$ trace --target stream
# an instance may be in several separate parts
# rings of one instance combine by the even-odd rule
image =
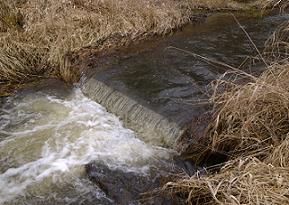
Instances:
[[[168,160],[172,152],[162,148],[149,145],[138,139],[133,131],[125,128],[117,117],[107,112],[105,108],[84,96],[78,88],[69,89],[59,82],[46,82],[46,86],[39,91],[25,92],[6,99],[1,108],[0,155],[1,164],[0,171],[0,204],[37,204],[41,203],[50,204],[93,203],[97,199],[103,201],[112,202],[102,191],[93,191],[92,185],[85,176],[84,166],[92,161],[104,164],[111,169],[119,169],[126,172],[137,173],[141,175],[147,175],[150,167]],[[53,88],[55,84],[59,86]]]
[[[206,107],[193,107],[188,102],[204,99],[204,95],[199,89],[205,90],[210,82],[224,72],[217,70],[207,64],[175,50],[167,51],[168,45],[191,51],[236,66],[240,65],[246,56],[256,54],[251,45],[235,22],[226,15],[218,15],[199,25],[189,25],[174,35],[161,39],[143,52],[119,60],[111,64],[107,68],[88,75],[82,85],[69,86],[56,80],[45,80],[35,87],[24,89],[10,97],[0,98],[0,205],[77,204],[139,204],[140,194],[158,187],[171,179],[171,175],[182,173],[184,168],[176,165],[174,159],[177,154],[174,150],[174,143],[182,132],[182,126],[196,116],[206,111]],[[280,23],[289,16],[270,16],[262,18],[252,18],[240,17],[240,21],[247,30],[258,47],[262,49],[264,42]],[[152,200],[147,204],[183,204],[173,199],[161,198]]]

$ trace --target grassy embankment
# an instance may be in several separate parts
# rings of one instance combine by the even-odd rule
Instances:
[[[254,7],[261,7],[267,4],[267,0],[248,1],[244,0],[183,0],[179,1],[173,0],[95,0],[91,1],[85,0],[66,0],[62,1],[54,0],[0,0],[0,92],[2,87],[10,84],[21,83],[25,83],[34,79],[51,76],[56,76],[68,81],[77,81],[81,72],[79,69],[72,69],[71,62],[69,57],[72,53],[79,52],[84,48],[92,48],[96,51],[101,51],[106,49],[125,45],[132,42],[155,35],[163,35],[171,32],[175,29],[182,26],[190,21],[193,16],[209,9],[213,10],[222,8],[227,9],[246,9]]]
[[[220,170],[216,172],[214,171],[203,174],[198,173],[191,177],[167,184],[164,189],[174,194],[181,194],[187,197],[188,204],[200,205],[209,204],[245,204],[249,205],[264,204],[276,204],[280,205],[289,204],[289,62],[289,21],[282,25],[267,42],[264,54],[264,59],[268,65],[266,70],[261,76],[257,77],[241,72],[234,71],[236,75],[247,78],[251,82],[241,85],[232,81],[224,80],[225,78],[220,79],[214,83],[215,91],[210,101],[215,105],[215,111],[214,120],[208,129],[208,141],[203,144],[207,147],[203,152],[198,155],[192,156],[196,159],[201,159],[211,153],[221,153],[228,156],[228,161],[220,165]]]

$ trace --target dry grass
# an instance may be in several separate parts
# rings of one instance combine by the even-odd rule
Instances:
[[[207,130],[207,138],[203,138],[199,141],[202,145],[197,144],[187,149],[194,161],[201,162],[209,155],[213,153],[220,153],[227,156],[231,159],[238,157],[255,156],[261,160],[265,158],[274,148],[282,143],[289,131],[289,64],[272,64],[261,76],[256,77],[241,71],[227,72],[219,79],[213,83],[214,92],[210,100],[214,107],[215,113],[211,122]],[[194,152],[195,147],[198,147],[198,152]]]
[[[277,7],[281,10],[279,11],[284,11],[287,7],[288,9],[289,4],[288,0],[266,0],[264,1],[266,6],[269,7]]]
[[[287,135],[286,139],[279,145],[275,147],[273,151],[270,154],[264,161],[269,164],[271,164],[277,167],[289,167],[289,151],[288,153],[289,145],[289,136]]]
[[[254,158],[241,158],[233,161],[229,161],[220,171],[218,174],[205,176],[194,176],[190,179],[180,181],[176,183],[168,183],[164,188],[166,191],[179,192],[187,196],[187,200],[188,204],[212,205],[219,204],[237,205],[241,204],[252,205],[277,204],[282,205],[289,204],[289,167],[283,167],[275,166],[260,161]]]
[[[187,203],[196,205],[211,204],[236,204],[256,205],[275,204],[280,205],[289,204],[289,87],[288,38],[288,32],[289,24],[285,23],[279,28],[267,43],[266,54],[267,60],[275,60],[260,77],[255,77],[241,71],[236,71],[226,74],[214,84],[215,91],[211,99],[215,106],[216,112],[214,121],[208,129],[208,133],[209,139],[206,143],[207,148],[192,158],[197,159],[201,159],[212,152],[225,154],[229,157],[228,161],[221,165],[220,170],[215,172],[216,169],[210,169],[204,174],[197,173],[190,178],[180,180],[176,182],[168,183],[163,189],[173,194],[182,195],[187,199]]]
[[[265,55],[268,59],[270,61],[278,61],[278,63],[286,63],[289,56],[289,22],[284,22],[274,33],[267,41],[266,44]]]
[[[263,154],[262,150],[269,150],[279,145],[284,139],[289,131],[289,65],[274,65],[263,73],[260,77],[256,78],[252,76],[250,82],[244,85],[239,85],[229,81],[223,80],[218,80],[216,84],[216,90],[226,87],[229,90],[221,93],[215,92],[211,99],[218,109],[215,121],[214,126],[210,131],[210,135],[209,149],[219,152],[226,152],[230,157],[241,156],[250,156],[254,155],[263,158]]]
[[[0,5],[0,83],[17,82],[25,82],[33,77],[44,76],[50,74],[57,75],[68,81],[73,81],[77,80],[81,70],[76,70],[70,71],[70,65],[67,55],[78,51],[83,48],[96,48],[96,50],[100,50],[123,45],[150,36],[167,34],[189,22],[195,13],[201,13],[197,8],[210,9],[216,9],[220,8],[231,9],[242,9],[264,4],[264,1],[255,1],[248,3],[243,1],[225,0],[182,0],[180,1],[174,0],[65,0],[61,1],[53,0],[1,0]]]
[[[220,93],[216,92],[212,99],[218,108],[216,118],[210,130],[210,140],[205,151],[198,156],[193,158],[201,158],[211,153],[220,152],[229,155],[229,160],[221,168],[218,172],[213,172],[208,168],[209,172],[204,175],[197,173],[191,178],[170,183],[165,186],[164,190],[176,194],[181,194],[187,197],[188,204],[248,204],[252,205],[259,204],[289,204],[289,95],[289,65],[275,65],[269,68],[259,78],[251,77],[251,82],[244,85],[239,85],[223,80],[218,81],[217,86],[223,91],[225,86],[228,91]]]

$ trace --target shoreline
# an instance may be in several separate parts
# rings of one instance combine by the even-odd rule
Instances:
[[[63,4],[49,5],[34,2],[21,4],[16,4],[15,2],[8,6],[2,3],[0,7],[7,16],[2,17],[0,23],[0,37],[2,49],[1,53],[0,66],[1,73],[0,78],[0,96],[6,96],[13,91],[14,83],[16,88],[25,86],[26,83],[34,82],[42,78],[56,77],[69,83],[77,82],[80,78],[82,70],[77,68],[73,64],[79,66],[78,60],[87,59],[92,55],[101,57],[106,55],[133,45],[137,46],[174,33],[192,22],[197,24],[201,22],[209,15],[225,11],[243,12],[252,15],[262,15],[264,10],[257,9],[264,6],[258,0],[251,3],[241,3],[233,1],[229,1],[225,3],[206,1],[201,3],[191,0],[178,3],[172,1],[155,3],[149,0],[144,4],[154,12],[150,14],[145,11],[142,15],[135,13],[136,17],[127,16],[134,8],[138,12],[142,11],[142,5],[125,0],[123,5],[115,4],[109,1],[93,5],[87,4],[81,1],[76,1],[65,10],[51,19],[49,16],[41,16],[39,6],[46,8],[48,14],[52,15],[58,9],[64,9],[66,0]],[[103,18],[106,22],[98,28],[90,24],[94,22],[99,23]],[[64,13],[75,12],[71,17],[64,16]],[[113,16],[106,16],[111,14],[108,12],[120,12]],[[103,15],[101,9],[109,9]],[[84,11],[89,17],[82,16]],[[97,10],[93,10],[95,6],[100,6]],[[126,6],[122,10],[117,6]],[[118,17],[124,18],[118,23]],[[130,27],[125,27],[127,22]],[[62,21],[66,21],[65,25]]]

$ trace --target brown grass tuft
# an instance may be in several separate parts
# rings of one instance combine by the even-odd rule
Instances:
[[[289,5],[289,4],[288,0],[264,0],[264,5],[267,7],[271,7],[276,8],[277,6],[280,10],[281,11],[285,11],[285,9],[287,9]]]
[[[232,157],[239,156],[259,156],[261,159],[267,155],[268,150],[277,146],[283,141],[289,131],[289,65],[274,65],[266,71],[258,78],[252,77],[252,81],[244,85],[239,85],[231,81],[219,80],[216,84],[216,90],[226,87],[228,90],[220,93],[216,92],[211,99],[218,109],[213,128],[211,129],[211,133],[209,145],[209,149],[219,152],[224,152]]]
[[[266,43],[265,56],[271,61],[277,61],[280,63],[284,63],[284,59],[286,64],[286,62],[289,56],[288,52],[289,50],[289,21],[287,21],[282,24],[267,41]]]
[[[274,148],[274,149],[268,157],[264,160],[266,163],[271,164],[278,167],[289,167],[289,134],[287,134],[286,138],[281,144]]]
[[[210,130],[209,142],[206,149],[201,155],[193,158],[200,158],[205,157],[211,153],[224,153],[229,156],[229,160],[221,168],[219,172],[210,171],[204,175],[197,173],[191,178],[170,183],[165,186],[164,190],[176,194],[181,194],[186,197],[188,204],[248,204],[252,205],[257,204],[289,204],[289,139],[289,65],[273,65],[259,77],[251,77],[251,82],[241,85],[236,84],[231,81],[219,80],[215,86],[220,92],[215,92],[212,99],[218,109],[215,120]],[[227,91],[223,92],[226,87]]]
[[[267,164],[258,160],[259,159],[248,157],[250,158],[240,158],[233,161],[229,161],[220,171],[218,174],[201,176],[196,175],[189,179],[180,181],[176,183],[172,182],[168,184],[163,188],[172,193],[181,193],[187,197],[187,203],[194,205],[210,205],[223,204],[230,205],[245,204],[249,205],[266,204],[289,204],[289,167],[276,167],[270,164]]]
[[[0,32],[6,32],[11,29],[22,29],[24,21],[23,16],[17,8],[18,3],[14,1],[10,2],[5,1],[1,1],[0,4]]]

